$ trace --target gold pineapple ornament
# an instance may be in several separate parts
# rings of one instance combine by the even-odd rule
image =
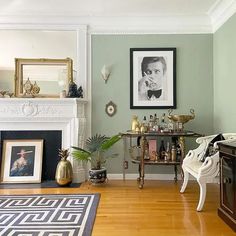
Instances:
[[[63,186],[67,186],[71,184],[73,179],[73,171],[71,163],[67,159],[67,158],[69,155],[69,149],[59,149],[59,156],[61,159],[58,164],[56,170],[55,179],[58,185]]]

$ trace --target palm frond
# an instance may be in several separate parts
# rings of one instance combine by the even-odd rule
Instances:
[[[70,147],[72,148],[80,151],[87,152],[89,154],[91,154],[91,152],[89,152],[84,149],[78,147],[72,146]]]
[[[72,154],[73,158],[80,161],[86,161],[86,162],[91,160],[91,153],[88,152],[82,149],[74,148],[74,149],[71,154]]]
[[[96,134],[96,135],[92,137],[87,139],[85,145],[87,150],[91,152],[94,152],[100,149],[101,145],[108,139],[105,135]]]
[[[121,136],[119,135],[115,135],[113,136],[105,141],[106,142],[103,142],[101,146],[101,150],[105,151],[106,150],[107,150],[113,145],[121,139]]]

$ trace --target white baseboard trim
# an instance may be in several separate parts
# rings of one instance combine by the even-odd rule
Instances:
[[[174,180],[174,174],[145,174],[145,179],[148,180]],[[108,179],[115,180],[122,180],[123,178],[123,174],[108,174]],[[128,180],[136,180],[138,178],[138,174],[125,174],[125,179]],[[181,180],[181,176],[179,174],[178,176],[178,180]]]
[[[145,179],[148,180],[174,180],[175,175],[173,174],[145,174]],[[123,174],[109,174],[107,175],[108,179],[113,180],[123,180]],[[125,180],[136,180],[138,178],[138,174],[131,173],[133,174],[125,174]],[[218,185],[220,181],[218,175],[213,181],[212,183],[217,183]],[[189,180],[195,180],[196,182],[196,179],[190,175],[189,176]],[[177,175],[178,180],[182,180],[182,178],[180,174]]]

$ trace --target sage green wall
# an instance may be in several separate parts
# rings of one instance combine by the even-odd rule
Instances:
[[[236,132],[236,110],[234,104],[236,100],[236,61],[235,57],[236,53],[236,13],[214,34],[213,41],[213,50],[214,72],[214,130],[216,133],[221,132]]]
[[[166,109],[152,110],[134,110],[129,108],[130,98],[130,75],[129,48],[139,48],[177,47],[177,107],[172,114],[189,114],[190,108],[194,108],[196,114],[196,118],[185,125],[187,129],[206,134],[213,132],[213,64],[212,60],[213,50],[212,46],[213,36],[210,34],[187,34],[178,35],[174,34],[172,35],[92,35],[92,46],[92,134],[101,133],[101,134],[110,135],[130,129],[132,115],[136,113],[141,120],[144,115],[148,116],[155,113],[160,117],[163,112],[168,113]],[[120,152],[120,157],[108,162],[108,173],[122,173],[122,142],[113,147],[113,151]],[[112,65],[112,70],[110,78],[106,84],[102,81],[100,70],[104,64]],[[105,106],[109,101],[113,101],[117,106],[117,112],[115,116],[109,117],[105,112]],[[157,171],[155,166],[155,173],[164,173],[172,171],[173,167],[170,169],[161,167]],[[130,165],[128,172],[137,173],[137,166]]]

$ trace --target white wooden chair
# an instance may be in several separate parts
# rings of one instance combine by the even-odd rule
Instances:
[[[200,161],[205,154],[209,143],[218,135],[214,135],[197,138],[196,141],[199,145],[198,148],[189,151],[183,161],[182,167],[184,175],[184,180],[180,192],[184,193],[185,189],[186,189],[189,178],[190,173],[197,181],[199,185],[200,189],[200,195],[198,204],[197,211],[201,211],[203,207],[205,201],[206,193],[206,184],[215,182],[215,178],[216,178],[219,172],[219,151],[217,151],[217,144],[224,142],[224,143],[229,142],[235,141],[236,137],[236,133],[222,133],[225,140],[215,142],[214,147],[216,151],[212,156],[207,156],[204,162]]]

